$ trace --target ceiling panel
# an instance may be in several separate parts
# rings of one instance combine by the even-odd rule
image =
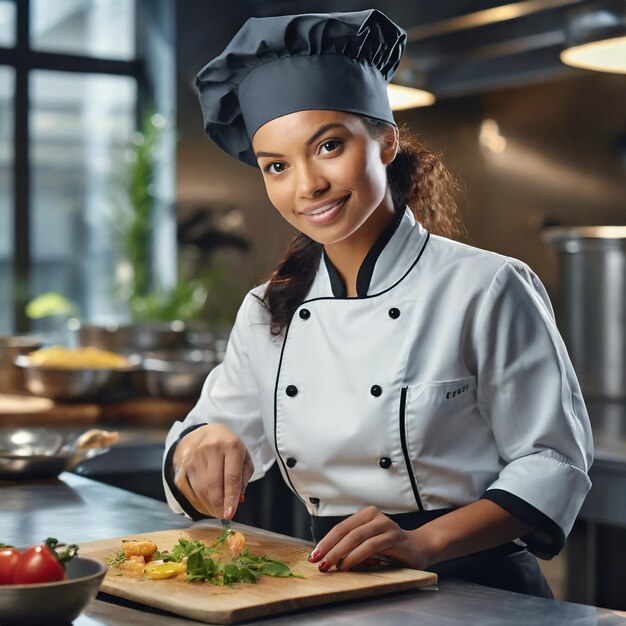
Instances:
[[[179,33],[184,33],[184,40],[180,42],[179,66],[190,81],[198,69],[221,51],[235,32],[248,17],[311,12],[347,11],[378,8],[407,30],[409,41],[404,59],[394,82],[429,89],[441,98],[480,93],[490,90],[563,78],[582,72],[563,65],[558,56],[564,45],[565,14],[575,7],[592,3],[592,0],[522,0],[515,2],[499,2],[492,0],[459,0],[431,1],[387,0],[368,2],[349,0],[264,0],[240,0],[230,3],[211,1],[178,3]]]

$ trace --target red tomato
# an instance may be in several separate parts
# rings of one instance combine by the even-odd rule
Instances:
[[[0,550],[0,585],[9,584],[13,583],[13,575],[15,567],[20,557],[20,554],[18,550],[14,548],[4,548]]]
[[[13,584],[28,584],[58,581],[63,579],[65,574],[64,568],[57,558],[47,546],[43,545],[29,547],[21,554],[13,572]]]

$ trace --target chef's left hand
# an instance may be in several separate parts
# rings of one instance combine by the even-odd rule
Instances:
[[[418,569],[424,569],[430,562],[429,546],[416,531],[404,531],[392,520],[375,507],[370,506],[349,517],[334,527],[318,544],[311,554],[310,561],[319,564],[319,570],[326,571],[334,566],[342,570],[350,569],[377,555],[384,556],[403,565]]]

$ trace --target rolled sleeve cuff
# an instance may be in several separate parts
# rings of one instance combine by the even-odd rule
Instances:
[[[200,427],[205,426],[205,422],[190,427],[182,431],[175,442],[171,445],[164,459],[163,474],[166,485],[172,496],[186,515],[195,521],[209,517],[209,516],[200,512],[194,508],[188,500],[177,487],[174,480],[174,476],[173,457],[177,446],[184,436]]]
[[[498,479],[489,486],[482,498],[491,500],[534,529],[532,533],[520,539],[526,542],[530,551],[542,558],[552,558],[561,550],[588,492],[591,487],[591,482],[585,472],[562,460],[555,458],[547,453],[537,453],[511,461],[502,471]]]
[[[480,498],[492,501],[504,509],[513,516],[533,528],[532,532],[520,538],[526,543],[530,552],[543,559],[550,559],[558,554],[563,548],[566,537],[561,528],[552,520],[539,510],[513,494],[499,489],[490,489]]]

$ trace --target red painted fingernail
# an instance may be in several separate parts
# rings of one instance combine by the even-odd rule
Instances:
[[[329,565],[327,561],[325,560],[324,560],[319,564],[318,569],[321,571],[326,571],[328,568],[329,570]]]
[[[316,547],[310,554],[309,559],[310,561],[315,562],[321,557],[321,551]]]

